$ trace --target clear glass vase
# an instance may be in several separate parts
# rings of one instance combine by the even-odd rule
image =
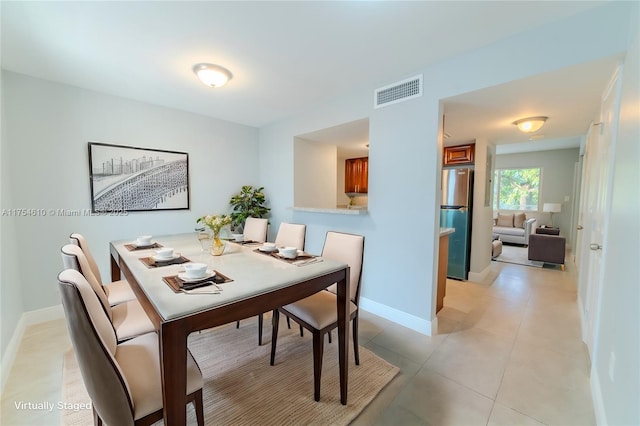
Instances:
[[[219,256],[222,255],[225,249],[225,242],[222,240],[220,238],[219,232],[214,232],[213,239],[212,237],[211,244],[211,254],[215,256]]]

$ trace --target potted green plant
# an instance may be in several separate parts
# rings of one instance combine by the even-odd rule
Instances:
[[[245,221],[248,217],[262,218],[271,210],[265,206],[266,200],[265,196],[263,192],[264,187],[256,188],[250,185],[244,185],[239,193],[231,197],[229,204],[231,205],[233,210],[231,214],[232,226],[235,230],[239,230],[243,228]]]

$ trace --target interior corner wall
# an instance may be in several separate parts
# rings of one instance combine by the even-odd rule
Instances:
[[[437,264],[439,173],[441,169],[438,141],[439,104],[442,99],[468,92],[617,54],[627,49],[627,27],[630,5],[612,2],[578,15],[552,23],[435,64],[381,81],[376,87],[363,88],[303,111],[296,115],[260,129],[260,180],[273,194],[272,220],[290,220],[307,224],[306,248],[319,253],[327,230],[333,230],[356,233],[365,235],[362,297],[389,309],[381,314],[401,324],[420,330],[435,321],[434,288]],[[296,135],[308,133],[356,120],[366,116],[370,117],[369,186],[368,215],[334,215],[289,211],[285,207],[293,204],[293,139]],[[419,73],[423,74],[423,96],[377,109],[372,109],[373,90]],[[533,63],[522,49],[523,44],[541,53]],[[394,246],[403,248],[392,251],[389,247],[391,238]],[[570,180],[566,194],[571,194],[572,185]],[[420,253],[420,256],[406,256],[406,253]],[[595,33],[592,28],[602,28]]]
[[[3,71],[2,83],[4,108],[3,149],[3,186],[7,175],[12,191],[12,199],[5,199],[3,191],[3,209],[36,209],[45,213],[18,215],[12,226],[20,232],[11,245],[12,257],[3,257],[3,290],[7,290],[6,276],[14,277],[9,284],[21,290],[24,312],[60,304],[55,278],[62,268],[59,252],[72,232],[85,234],[98,261],[103,277],[107,282],[109,262],[109,240],[132,238],[141,234],[158,235],[193,231],[197,217],[208,214],[228,212],[229,198],[245,184],[258,185],[258,129],[177,110],[160,107]],[[186,152],[189,157],[190,210],[132,212],[125,216],[94,215],[86,214],[91,206],[87,144],[91,141],[129,146]],[[11,311],[5,312],[3,295],[2,327],[13,316]],[[243,158],[242,168],[224,159]],[[78,216],[64,215],[60,210],[78,211]],[[14,295],[16,303],[20,296]]]
[[[3,368],[5,364],[5,353],[23,311],[23,300],[16,268],[11,266],[17,264],[17,254],[15,248],[17,242],[16,237],[16,218],[7,213],[6,209],[12,205],[12,190],[11,177],[9,173],[10,158],[7,154],[8,148],[6,133],[5,104],[6,98],[3,86],[5,80],[0,72],[0,200],[0,209],[3,213],[0,217],[0,316],[0,351]]]
[[[499,155],[496,156],[496,169],[513,168],[529,168],[538,167],[542,169],[541,174],[539,198],[539,211],[535,212],[539,219],[537,226],[549,222],[549,214],[542,212],[543,203],[561,203],[561,213],[553,214],[553,223],[560,228],[561,234],[567,238],[567,244],[570,248],[575,246],[574,242],[570,239],[572,234],[570,228],[572,221],[574,204],[572,199],[574,192],[574,175],[575,163],[580,160],[578,148]],[[569,197],[569,201],[565,201],[565,197]]]

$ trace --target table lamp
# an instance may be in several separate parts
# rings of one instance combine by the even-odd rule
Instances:
[[[550,213],[551,225],[551,227],[554,227],[553,222],[553,213],[560,213],[561,211],[561,204],[559,203],[544,203],[543,206],[543,212],[547,212]]]

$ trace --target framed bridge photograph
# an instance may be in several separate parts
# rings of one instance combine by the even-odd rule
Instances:
[[[190,209],[188,161],[188,153],[180,152],[88,142],[92,213],[103,213]]]

